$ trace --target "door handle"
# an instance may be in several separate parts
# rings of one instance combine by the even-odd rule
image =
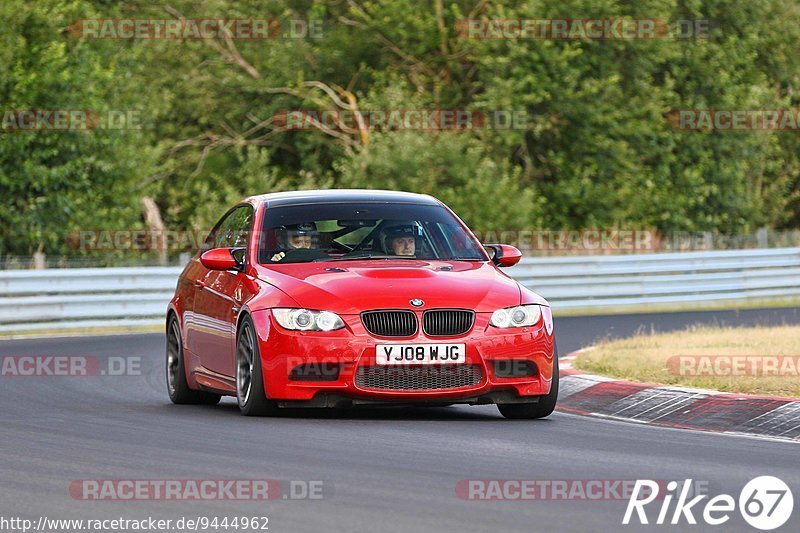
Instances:
[[[205,288],[206,285],[205,282],[199,280],[195,280],[194,283],[195,286],[199,288]]]

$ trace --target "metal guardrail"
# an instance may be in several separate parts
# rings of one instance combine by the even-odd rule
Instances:
[[[584,309],[727,300],[740,300],[800,296],[800,248],[769,249],[606,256],[527,258],[507,272],[525,285],[548,299],[555,309]],[[173,294],[180,267],[143,267],[137,268],[60,269],[19,271],[0,271],[0,332],[83,327],[153,325],[162,324],[167,303]]]
[[[531,258],[509,271],[517,280],[548,299],[555,309],[587,309],[609,306],[624,306],[788,297],[800,294],[800,248],[767,249],[609,256]]]
[[[89,268],[0,271],[0,332],[46,329],[63,329],[79,327],[144,326],[161,324],[164,320],[167,305],[174,292],[181,267]]]

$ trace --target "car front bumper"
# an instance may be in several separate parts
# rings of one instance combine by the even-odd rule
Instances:
[[[268,309],[251,313],[258,335],[266,396],[288,406],[343,406],[361,404],[425,403],[430,404],[468,403],[480,404],[534,401],[549,392],[553,375],[554,339],[553,332],[548,333],[542,319],[537,325],[525,328],[499,329],[488,325],[492,313],[476,313],[473,327],[467,334],[455,337],[429,337],[420,331],[416,335],[399,339],[376,337],[366,331],[358,315],[344,315],[345,328],[331,332],[308,332],[287,330],[278,325]],[[466,362],[462,365],[392,366],[390,371],[376,364],[376,345],[387,344],[466,344]],[[385,380],[378,389],[365,383],[363,376],[370,366],[380,373],[388,371],[391,378],[401,376],[400,380]],[[503,377],[503,371],[509,369],[509,363],[512,367],[529,369],[525,376]],[[310,369],[318,374],[297,376],[298,368]],[[437,388],[418,388],[432,383]],[[466,380],[463,374],[469,367],[470,374]]]

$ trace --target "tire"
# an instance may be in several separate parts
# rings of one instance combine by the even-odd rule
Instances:
[[[171,401],[175,404],[206,405],[216,405],[221,399],[220,395],[207,392],[194,390],[189,387],[187,381],[183,345],[178,321],[175,315],[170,315],[167,327],[166,364],[166,376],[167,390]]]
[[[547,417],[553,412],[556,406],[557,402],[559,387],[559,368],[557,347],[554,346],[553,375],[550,392],[546,395],[540,396],[538,403],[520,403],[498,404],[498,409],[505,418],[512,419],[535,419]]]
[[[246,316],[242,321],[237,338],[236,361],[236,378],[237,400],[241,414],[245,416],[273,416],[278,414],[279,408],[276,403],[266,397],[261,361],[260,351],[254,326],[250,317]]]

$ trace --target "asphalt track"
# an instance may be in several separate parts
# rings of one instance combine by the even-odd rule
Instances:
[[[724,526],[621,526],[626,501],[469,501],[457,497],[455,485],[465,479],[607,480],[683,480],[689,478],[706,484],[711,495],[726,493],[736,498],[746,482],[759,475],[777,475],[794,489],[795,509],[791,520],[778,531],[800,531],[800,448],[797,444],[644,426],[559,413],[540,421],[508,421],[501,418],[493,406],[367,410],[332,415],[315,411],[294,411],[275,419],[250,419],[239,416],[232,398],[215,407],[171,406],[166,395],[163,374],[164,340],[159,334],[0,341],[0,356],[47,355],[142,357],[142,375],[78,377],[0,377],[0,485],[0,517],[92,519],[269,516],[269,532],[326,531],[456,531],[460,532],[553,531],[754,531],[736,511]],[[324,499],[257,501],[86,501],[70,496],[70,483],[86,479],[227,479],[323,480],[327,483]],[[556,318],[556,327],[562,355],[604,336],[624,336],[640,328],[668,330],[699,322],[729,324],[800,323],[800,311],[794,309]],[[659,509],[648,507],[651,521]],[[702,509],[694,514],[702,523]]]

